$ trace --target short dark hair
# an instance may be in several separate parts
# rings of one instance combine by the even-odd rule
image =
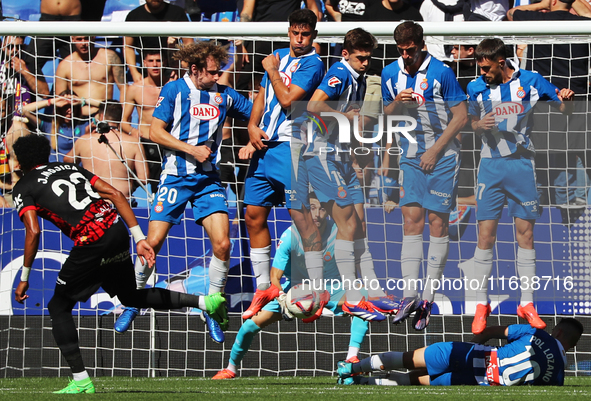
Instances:
[[[562,318],[556,326],[560,329],[568,328],[568,333],[566,337],[571,346],[575,346],[583,332],[584,332],[584,328],[581,322],[573,318]]]
[[[30,134],[17,139],[13,145],[14,154],[23,171],[29,171],[39,165],[48,164],[51,151],[50,141],[45,136],[34,134]]]
[[[121,105],[118,100],[112,99],[108,99],[104,101],[99,105],[99,114],[102,114],[102,119],[108,122],[114,122],[120,124],[122,120],[122,114],[123,110]]]
[[[298,9],[290,14],[288,18],[289,23],[290,27],[293,26],[297,26],[308,25],[312,30],[316,29],[317,18],[316,14],[312,11],[308,9]]]
[[[405,44],[411,42],[415,44],[420,45],[423,41],[423,30],[422,26],[413,21],[404,21],[395,28],[393,36],[397,44]]]
[[[475,59],[479,62],[485,59],[492,61],[497,61],[501,59],[506,59],[510,56],[507,47],[501,39],[497,38],[487,38],[482,40],[475,50]]]
[[[377,48],[377,41],[375,37],[370,33],[361,28],[356,28],[347,32],[344,39],[343,48],[350,53],[357,49],[358,50],[367,50],[372,51]]]

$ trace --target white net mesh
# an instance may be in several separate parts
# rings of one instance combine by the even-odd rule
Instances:
[[[91,140],[90,154],[79,154],[77,160],[118,179],[137,206],[136,213],[146,233],[149,198],[157,186],[160,149],[144,140],[159,87],[171,75],[180,74],[179,66],[170,59],[171,49],[157,49],[161,64],[142,65],[142,54],[136,51],[138,73],[143,74],[145,85],[135,82],[125,64],[124,35],[137,33],[121,30],[121,36],[109,36],[89,41],[101,53],[92,64],[63,63],[56,48],[76,46],[71,40],[49,37],[50,55],[33,80],[27,72],[11,65],[14,55],[35,65],[40,41],[26,41],[12,47],[5,36],[1,75],[3,116],[1,130],[7,140],[25,130],[41,132],[53,139],[56,159],[62,160],[78,137],[82,136],[102,100],[115,99],[122,105],[123,119],[105,119],[111,124],[123,123],[118,135],[109,137],[113,151]],[[558,46],[577,47],[564,61],[585,64],[583,73],[575,76],[550,59],[548,79],[553,82],[575,78],[584,83],[582,92],[577,90],[576,125],[569,120],[567,130],[554,112],[538,112],[533,140],[537,150],[536,162],[544,212],[535,229],[538,274],[541,287],[536,293],[536,302],[544,320],[551,328],[562,315],[577,316],[589,329],[590,297],[589,280],[591,268],[589,238],[591,216],[587,204],[589,158],[587,136],[589,53],[589,37],[583,32],[567,36],[511,35],[502,38],[516,51],[521,44],[529,44],[521,56],[520,65],[531,70],[544,57],[534,58],[535,46],[550,46],[550,54],[564,50]],[[222,178],[226,184],[231,210],[232,257],[227,289],[231,320],[224,345],[215,344],[208,338],[204,325],[196,315],[185,311],[168,313],[148,311],[137,318],[132,329],[124,337],[113,334],[114,309],[121,306],[102,291],[74,308],[84,360],[93,375],[174,376],[209,376],[226,366],[233,341],[242,322],[239,314],[249,306],[255,288],[249,260],[248,236],[240,210],[246,162],[237,159],[237,151],[249,138],[244,123],[229,120],[223,147]],[[52,225],[44,222],[40,251],[31,276],[30,297],[23,306],[12,300],[22,262],[24,229],[14,209],[1,210],[2,227],[0,293],[0,377],[70,374],[53,341],[47,307],[61,263],[73,244]],[[475,170],[479,159],[479,143],[471,132],[463,133],[461,195],[465,205],[451,225],[455,233],[445,271],[444,289],[435,298],[437,307],[425,332],[415,332],[411,325],[371,324],[359,356],[392,350],[410,350],[440,341],[470,340],[474,293],[469,287],[469,264],[476,246],[476,223],[470,198],[474,193]],[[348,349],[350,319],[346,317],[323,318],[315,323],[283,322],[266,327],[255,339],[241,366],[241,375],[330,375]],[[191,209],[187,209],[181,224],[172,229],[157,259],[158,286],[200,294],[207,291],[207,268],[213,251],[201,228],[194,223]],[[253,34],[249,35],[204,35],[196,40],[216,39],[229,46],[232,63],[223,79],[247,97],[253,97],[262,76],[259,61],[274,49],[288,46],[285,38]],[[402,219],[399,208],[387,213],[380,203],[366,206],[368,234],[377,274],[384,286],[395,284],[390,293],[399,296]],[[500,223],[495,253],[491,297],[493,313],[488,323],[511,324],[519,322],[514,312],[519,294],[510,280],[515,274],[516,249],[514,224],[504,213]],[[476,45],[482,36],[427,36],[431,52],[446,54],[464,84],[480,75],[476,65],[469,60],[454,62],[450,52],[453,45]],[[588,374],[591,370],[591,340],[586,334],[575,351],[568,354],[568,374]],[[320,27],[320,55],[327,65],[338,57],[342,35],[323,36]],[[278,208],[270,214],[269,223],[274,244],[291,222],[286,209]],[[75,92],[78,115],[58,113],[56,87]],[[379,36],[381,46],[374,58],[374,64],[391,63],[392,37]],[[5,197],[10,200],[11,176],[8,166],[2,178]],[[147,191],[124,169],[117,155],[125,158]],[[375,157],[366,168],[372,178],[380,168],[381,159]],[[132,156],[124,142],[130,142],[130,149],[144,144],[143,156]],[[146,82],[151,67],[166,79]],[[389,176],[396,180],[397,168],[393,162]],[[26,103],[40,102],[33,110],[26,110]],[[250,53],[239,55],[241,41]],[[30,99],[23,98],[23,86],[30,90]],[[193,36],[177,31],[170,36]],[[27,36],[27,27],[21,27],[19,33]],[[29,117],[27,128],[20,116]]]

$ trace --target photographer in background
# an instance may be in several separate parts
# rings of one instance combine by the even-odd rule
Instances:
[[[107,123],[110,128],[109,132],[99,133],[104,130],[93,129],[91,133],[81,136],[75,143],[73,148],[64,158],[65,163],[81,163],[84,168],[92,172],[124,194],[128,200],[136,186],[136,182],[129,172],[122,159],[137,176],[143,185],[147,183],[147,166],[142,147],[136,137],[132,137],[119,131],[122,114],[122,105],[116,100],[111,99],[101,103],[95,118],[99,127],[105,127],[102,122]],[[112,146],[110,150],[108,144]]]

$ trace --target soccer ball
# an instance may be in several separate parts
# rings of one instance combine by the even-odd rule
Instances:
[[[309,285],[298,284],[289,290],[286,296],[286,306],[289,312],[295,317],[299,319],[304,319],[314,315],[319,308],[320,307],[319,296],[316,292],[311,289]]]

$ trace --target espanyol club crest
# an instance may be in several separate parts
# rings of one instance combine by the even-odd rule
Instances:
[[[513,102],[505,102],[495,106],[493,109],[496,119],[501,119],[503,120],[518,115],[524,111],[524,107],[521,103]]]
[[[290,68],[290,72],[294,72],[298,69],[299,65],[298,61],[297,63],[296,61]]]
[[[331,77],[328,81],[328,86],[333,88],[342,83],[337,77]]]
[[[339,186],[337,196],[342,199],[346,197],[347,195],[347,193],[345,189],[341,186]]]
[[[324,254],[323,258],[325,262],[328,262],[332,260],[332,256],[330,252],[328,251]]]
[[[223,98],[222,98],[220,93],[216,93],[215,97],[214,98],[214,102],[217,104],[221,104],[223,102]]]
[[[211,120],[219,117],[220,113],[219,109],[216,106],[208,104],[194,104],[190,110],[191,116],[197,119],[202,120]]]
[[[525,97],[526,95],[526,93],[523,87],[519,87],[516,93],[517,97],[519,97],[521,99]]]
[[[154,209],[156,213],[160,213],[162,212],[164,208],[163,207],[163,202],[158,202]]]
[[[400,187],[399,192],[399,196],[401,199],[404,198],[405,194],[405,192],[403,188],[404,187]]]
[[[283,80],[284,86],[285,84],[288,88],[289,87],[291,83],[291,79],[288,75],[281,71],[279,72],[281,79]]]
[[[419,88],[424,91],[428,89],[429,85],[427,79],[425,79],[420,83]]]

